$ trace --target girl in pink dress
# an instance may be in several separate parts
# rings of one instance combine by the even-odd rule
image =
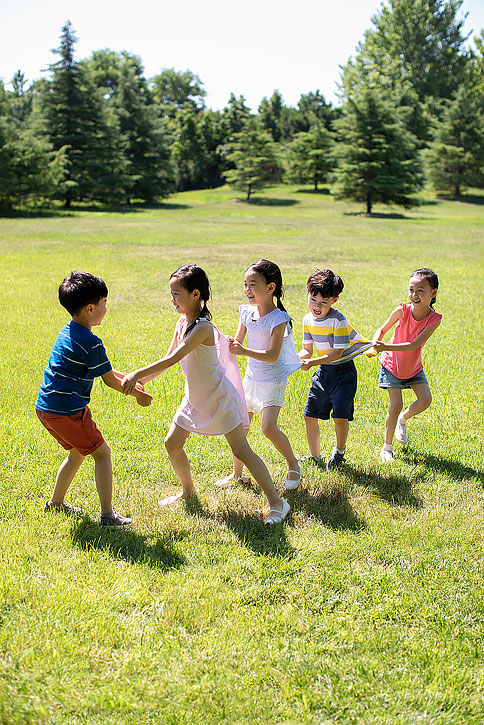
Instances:
[[[438,289],[438,276],[430,268],[422,268],[413,272],[409,282],[409,304],[402,303],[395,308],[388,319],[375,333],[373,340],[375,350],[382,353],[380,357],[381,367],[379,382],[379,387],[388,389],[390,406],[385,422],[385,442],[380,454],[383,462],[393,461],[393,435],[402,444],[407,443],[406,421],[429,407],[432,399],[429,386],[423,368],[421,357],[422,347],[439,326],[442,316],[434,311],[433,307]],[[403,405],[401,389],[411,388],[417,398],[402,412]],[[397,325],[389,344],[382,342],[383,337],[395,324]]]
[[[122,383],[126,393],[130,393],[138,381],[148,382],[179,361],[186,380],[184,397],[177,411],[165,441],[167,451],[182,488],[181,493],[164,499],[161,504],[166,505],[197,494],[192,479],[189,461],[183,447],[191,432],[207,435],[225,435],[234,456],[243,461],[265,493],[270,506],[270,512],[265,522],[266,527],[281,522],[291,510],[289,504],[278,495],[266,466],[248,445],[244,430],[248,422],[240,376],[236,360],[228,351],[228,341],[210,322],[211,315],[206,304],[210,296],[210,286],[206,273],[194,264],[181,267],[172,274],[169,282],[172,300],[176,310],[181,316],[175,328],[174,336],[166,354],[162,359],[126,375]]]

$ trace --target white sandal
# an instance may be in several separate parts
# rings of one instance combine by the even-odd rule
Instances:
[[[301,482],[301,470],[289,469],[287,474],[293,473],[299,476],[296,478],[292,478],[290,479],[287,475],[285,482],[285,490],[296,490],[299,486]]]
[[[282,507],[281,511],[277,511],[271,509],[267,518],[264,523],[267,528],[280,523],[285,519],[290,512],[291,508],[288,502],[282,497]]]

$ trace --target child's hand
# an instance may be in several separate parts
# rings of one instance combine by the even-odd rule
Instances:
[[[303,360],[300,369],[303,371],[307,371],[312,367],[311,360]]]
[[[387,347],[385,343],[381,341],[375,341],[373,344],[373,348],[375,349],[377,353],[380,352],[381,352],[387,349]]]
[[[123,388],[123,392],[127,395],[131,393],[136,389],[137,384],[137,375],[136,370],[124,376],[123,380],[120,382]]]
[[[231,340],[233,341],[229,341],[229,348],[230,352],[236,355],[239,355],[244,354],[244,349],[242,345],[236,340]]]
[[[137,383],[135,390],[134,395],[139,405],[145,407],[151,405],[153,398],[150,394],[145,392],[144,389],[140,390]]]

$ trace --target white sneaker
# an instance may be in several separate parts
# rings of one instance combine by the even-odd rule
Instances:
[[[406,444],[407,442],[406,422],[401,413],[398,418],[396,427],[395,432],[395,437],[398,442],[402,444]]]
[[[394,460],[394,456],[393,451],[390,451],[383,449],[380,452],[380,456],[382,460],[382,461],[386,463],[391,462]]]

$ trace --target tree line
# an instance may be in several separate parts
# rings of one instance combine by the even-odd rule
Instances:
[[[428,178],[435,188],[459,195],[466,186],[484,187],[484,30],[475,39],[475,50],[469,50],[463,31],[462,0],[390,0],[372,17],[372,25],[340,74],[340,106],[328,104],[318,90],[302,95],[296,107],[287,106],[277,90],[252,113],[243,96],[231,95],[224,110],[214,111],[205,106],[206,93],[197,74],[167,69],[147,80],[139,56],[103,49],[80,61],[75,58],[76,35],[69,20],[65,25],[47,76],[28,85],[21,70],[13,77],[9,91],[0,82],[0,205],[7,208],[59,199],[67,209],[75,202],[118,204],[159,201],[176,191],[216,187],[227,182],[250,198],[254,191],[285,180],[317,189],[328,182],[334,196],[363,202],[370,213],[375,203],[396,204],[407,208],[417,203],[414,195]]]

